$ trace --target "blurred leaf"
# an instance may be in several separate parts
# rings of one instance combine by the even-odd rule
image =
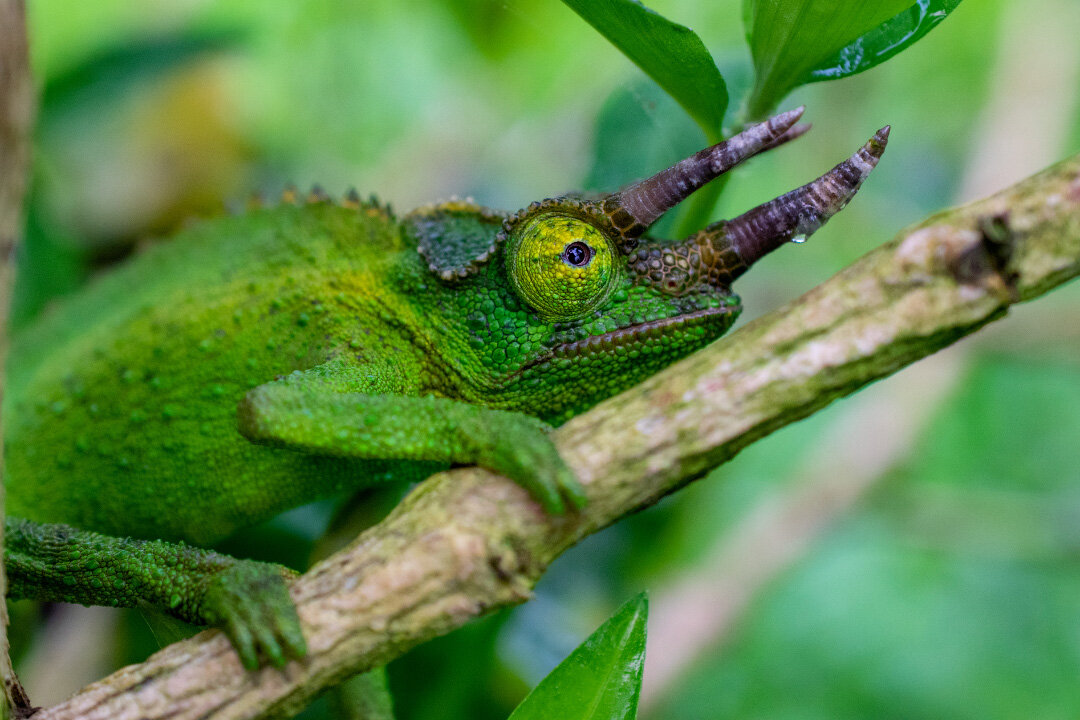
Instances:
[[[211,54],[237,48],[244,40],[243,34],[235,29],[207,31],[191,31],[181,34],[146,38],[108,49],[90,58],[61,75],[50,78],[43,89],[40,113],[43,121],[49,120],[55,113],[90,100],[97,102],[109,101],[115,96],[130,92],[133,85],[141,81],[150,79]]]
[[[499,636],[512,613],[504,610],[467,625],[450,634],[419,645],[388,665],[389,683],[396,716],[404,720],[444,720],[448,718],[467,718],[471,720],[504,720],[527,689],[525,683],[503,667],[499,659],[497,649]]]
[[[563,0],[566,4],[603,35],[677,101],[704,131],[711,144],[719,141],[728,101],[726,85],[711,56],[698,36],[689,28],[670,21],[635,0]]]
[[[744,18],[757,78],[749,103],[749,119],[753,120],[764,116],[792,89],[808,81],[810,72],[837,54],[840,50],[910,6],[910,0],[744,0]]]
[[[674,100],[652,81],[643,78],[613,91],[601,108],[595,124],[592,165],[581,188],[588,192],[613,192],[634,181],[651,175],[700,150],[706,142],[700,131]],[[672,229],[675,213],[668,213],[651,228],[651,235],[666,238]]]
[[[596,120],[594,132],[592,165],[584,181],[583,190],[590,192],[612,192],[634,181],[649,176],[703,148],[704,139],[697,128],[669,95],[651,81],[642,78],[636,82],[619,87],[610,94],[602,106]]]
[[[12,328],[19,328],[35,317],[49,300],[70,293],[81,285],[90,274],[94,253],[87,251],[92,234],[84,227],[66,226],[55,210],[55,196],[62,193],[67,200],[78,195],[79,189],[64,185],[65,177],[55,186],[56,165],[64,164],[49,160],[72,146],[64,145],[49,131],[61,127],[75,127],[80,140],[104,128],[115,127],[115,121],[105,121],[106,113],[123,98],[138,97],[144,87],[181,67],[195,63],[211,54],[236,48],[245,36],[237,29],[189,32],[145,38],[101,51],[61,73],[48,77],[42,91],[38,119],[38,157],[27,202],[26,242],[20,249],[20,268],[12,303]],[[102,152],[101,136],[97,133],[95,148]],[[62,156],[66,162],[79,154],[69,152]],[[111,164],[116,159],[106,156]]]
[[[331,717],[343,720],[394,720],[393,698],[388,687],[385,667],[380,667],[365,673],[353,676],[335,686],[327,693]]]
[[[19,272],[16,278],[12,299],[10,326],[12,330],[17,330],[35,317],[50,299],[71,292],[84,282],[89,273],[85,254],[78,251],[78,243],[58,230],[41,202],[36,200],[41,196],[41,184],[35,181],[31,184],[25,228],[25,242],[18,249]]]
[[[887,60],[919,40],[944,19],[960,4],[961,0],[920,0],[915,4],[857,39],[811,71],[809,81],[818,81],[838,79],[859,73]]]
[[[526,698],[511,716],[510,720],[547,720],[552,717],[561,720],[614,720],[635,718],[641,682],[646,640],[647,596],[640,594],[626,603],[606,622],[549,674]]]
[[[1074,681],[1080,671],[1080,642],[1073,628],[1080,599],[1080,521],[1080,449],[1075,441],[1080,423],[1080,386],[1075,356],[1063,361],[1036,361],[1037,342],[1023,356],[979,358],[954,396],[924,428],[907,461],[855,511],[816,541],[814,550],[757,597],[735,632],[695,664],[654,711],[655,717],[674,720],[708,717],[843,720],[890,716],[888,708],[903,707],[904,720],[1062,718],[1080,716],[1080,698]],[[980,688],[971,694],[957,688]]]
[[[1034,355],[1030,358],[1012,359],[1007,357],[983,359],[976,366],[955,398],[927,430],[918,454],[912,458],[912,475],[923,482],[1001,490],[1054,493],[1080,491],[1080,452],[1075,441],[1080,424],[1080,384],[1075,363],[1039,362]]]
[[[147,603],[140,602],[137,610],[153,635],[159,649],[188,638],[199,632],[200,628],[165,614],[158,608]]]

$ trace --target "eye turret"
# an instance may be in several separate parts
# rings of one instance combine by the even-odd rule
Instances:
[[[602,231],[586,221],[565,214],[552,213],[538,215],[529,219],[511,235],[506,250],[506,265],[511,284],[521,299],[547,320],[568,321],[586,316],[605,302],[617,283],[620,265],[617,261],[615,245]]]

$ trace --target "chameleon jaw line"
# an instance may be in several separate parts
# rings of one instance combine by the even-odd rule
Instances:
[[[724,322],[738,308],[728,305],[717,307],[709,307],[666,318],[644,322],[582,339],[563,343],[556,346],[548,353],[523,368],[522,373],[547,363],[557,358],[580,358],[613,351],[617,348],[629,348],[642,343],[651,338],[660,338],[664,336],[664,331],[679,326],[705,325],[711,322]]]

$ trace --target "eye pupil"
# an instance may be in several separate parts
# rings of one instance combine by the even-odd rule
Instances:
[[[583,267],[588,264],[592,256],[591,248],[585,243],[581,241],[575,241],[567,246],[564,250],[563,255],[563,259],[570,265],[576,267]]]

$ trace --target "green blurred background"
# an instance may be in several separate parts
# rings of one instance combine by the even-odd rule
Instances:
[[[1080,289],[1075,282],[955,346],[746,450],[704,481],[588,540],[554,565],[531,603],[435,641],[392,665],[391,678],[401,718],[504,718],[522,695],[628,597],[642,589],[651,591],[650,639],[642,718],[1070,718],[1080,716]],[[16,323],[24,321],[148,239],[259,191],[275,195],[287,183],[377,194],[400,211],[458,194],[507,210],[573,189],[612,190],[701,148],[705,140],[693,122],[605,40],[557,0],[323,0],[258,2],[190,0],[29,0],[33,62],[41,94],[27,241],[16,299]],[[802,87],[782,107],[806,103],[813,133],[740,169],[721,199],[716,217],[729,217],[812,178],[851,152],[885,122],[894,126],[889,152],[858,198],[809,243],[773,254],[739,284],[749,319],[801,294],[902,228],[941,208],[988,194],[1080,149],[1080,5],[1075,0],[967,0],[927,38],[885,64],[851,79]],[[144,622],[133,612],[19,606],[12,632],[23,678],[36,704],[52,703],[120,664],[139,660],[155,647]],[[730,85],[733,121],[751,75],[738,0],[653,0],[649,6],[700,34]],[[303,563],[329,511],[317,505],[291,513],[228,549]],[[327,707],[317,705],[305,717],[326,717]]]

